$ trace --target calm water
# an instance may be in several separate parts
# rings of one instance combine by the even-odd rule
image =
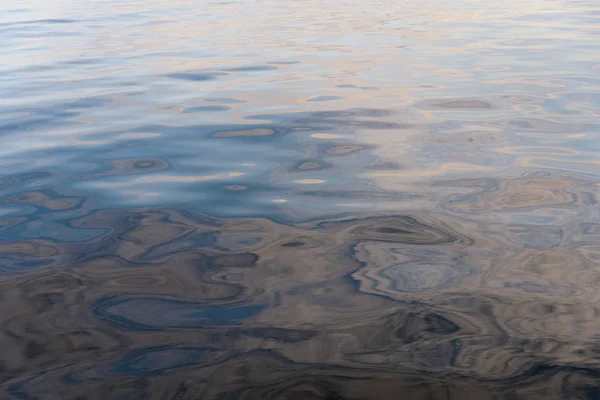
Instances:
[[[224,400],[285,399],[600,399],[600,3],[596,0],[442,0],[218,1],[170,0],[2,0],[0,10],[0,399],[55,400],[113,399]]]

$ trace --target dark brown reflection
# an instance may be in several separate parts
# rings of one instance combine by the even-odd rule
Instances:
[[[594,398],[599,371],[597,285],[600,279],[595,225],[587,223],[563,232],[573,240],[557,247],[524,246],[521,233],[532,226],[508,226],[434,214],[392,215],[359,215],[287,225],[264,219],[217,219],[171,209],[103,210],[70,219],[70,227],[104,233],[74,244],[32,239],[1,244],[4,276],[0,280],[0,314],[2,398],[60,398],[275,399],[397,399],[399,394],[410,399],[475,399]],[[533,192],[557,190],[555,197],[540,197],[537,206],[561,204],[574,198],[559,191],[566,185],[546,182],[525,186]],[[509,186],[498,185],[488,193],[509,192]],[[503,211],[513,203],[496,201],[492,203]],[[39,204],[40,195],[25,198]]]

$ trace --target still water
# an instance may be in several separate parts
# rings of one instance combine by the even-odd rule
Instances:
[[[2,0],[0,8],[0,399],[157,399],[180,400],[329,399],[600,399],[600,3],[596,0],[436,0],[224,1],[194,0]]]

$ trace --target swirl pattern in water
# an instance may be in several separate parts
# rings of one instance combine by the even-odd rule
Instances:
[[[1,3],[0,90],[0,399],[32,400],[164,399],[168,400],[365,399],[600,399],[600,209],[598,205],[600,137],[600,2],[558,0],[485,2],[481,0],[387,1],[335,0],[328,2],[107,0],[98,2],[10,0]]]

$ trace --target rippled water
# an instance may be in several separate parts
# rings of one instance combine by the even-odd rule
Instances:
[[[0,13],[0,399],[237,399],[599,399],[600,395],[600,211],[598,204],[600,136],[600,2],[556,0],[313,1],[3,0]]]

